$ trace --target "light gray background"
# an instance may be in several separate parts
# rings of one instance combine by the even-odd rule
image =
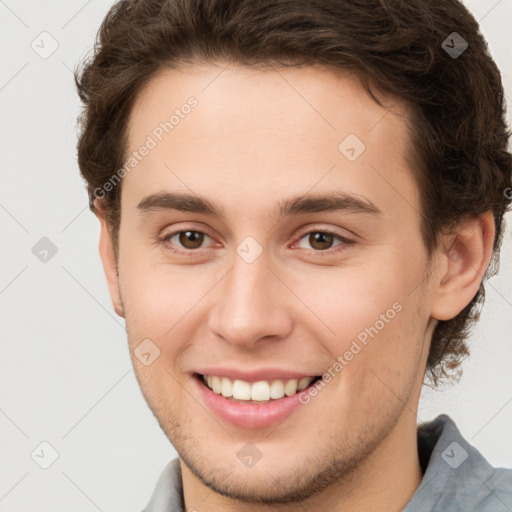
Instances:
[[[112,311],[97,250],[99,229],[96,219],[87,209],[87,198],[75,159],[76,133],[75,123],[79,105],[73,82],[72,68],[91,49],[97,29],[112,2],[103,0],[47,2],[0,0],[1,45],[0,84],[1,120],[0,126],[1,160],[0,210],[2,246],[0,251],[1,361],[0,432],[2,444],[0,492],[0,511],[139,511],[146,504],[160,471],[175,454],[143,400],[131,368],[123,324]],[[429,420],[444,411],[454,419],[465,437],[495,465],[512,467],[512,372],[510,368],[512,357],[512,235],[509,214],[499,276],[488,282],[482,319],[471,340],[472,357],[464,365],[464,375],[460,383],[439,393],[426,389],[420,405],[419,420]],[[512,94],[512,61],[510,31],[512,24],[512,0],[475,0],[465,2],[479,21],[504,79],[510,106]],[[45,264],[35,257],[31,248],[43,237],[47,237],[58,247],[58,253]],[[32,40],[49,50],[51,42],[42,32],[47,30],[60,46],[45,60],[31,48]],[[30,456],[42,463],[50,457],[50,449],[38,446],[45,440],[56,449],[60,457],[47,469],[41,469]]]

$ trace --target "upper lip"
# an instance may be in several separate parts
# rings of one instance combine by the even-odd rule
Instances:
[[[304,377],[315,377],[319,375],[318,373],[300,372],[285,369],[271,368],[254,369],[250,370],[244,370],[232,368],[218,367],[219,368],[204,367],[197,370],[194,372],[202,375],[224,377],[234,380],[241,380],[249,382],[254,382],[266,380],[270,381],[280,379],[285,380],[296,379],[300,379]]]

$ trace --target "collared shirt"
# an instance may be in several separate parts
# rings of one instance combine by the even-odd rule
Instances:
[[[468,443],[462,436],[452,419],[444,414],[431,421],[418,426],[418,453],[423,475],[422,481],[403,512],[512,512],[512,469],[498,468],[492,467],[479,451]],[[160,476],[150,500],[143,512],[185,512],[180,464],[177,457],[167,465]]]

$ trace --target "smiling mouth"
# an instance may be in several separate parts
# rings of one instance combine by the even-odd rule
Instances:
[[[215,393],[222,396],[231,401],[252,404],[264,404],[297,394],[311,386],[321,379],[321,376],[310,376],[299,379],[276,379],[271,381],[263,380],[251,383],[243,380],[211,375],[194,374],[201,383]]]

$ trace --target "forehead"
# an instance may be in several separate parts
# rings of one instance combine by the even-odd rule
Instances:
[[[404,194],[410,204],[417,203],[417,192],[406,157],[410,142],[406,108],[395,99],[383,96],[386,108],[379,106],[350,73],[321,67],[255,69],[224,63],[183,67],[179,70],[165,70],[156,75],[138,95],[129,120],[127,157],[151,140],[151,150],[137,164],[137,172],[131,172],[125,177],[127,188],[141,195],[164,187],[220,196],[229,189],[243,201],[239,194],[241,186],[253,199],[258,193],[264,201],[278,190],[292,194],[303,194],[313,187],[318,191],[341,187],[356,194],[367,193],[392,207],[397,203],[397,194]]]
[[[398,99],[378,93],[390,108],[380,107],[366,92],[355,75],[345,70],[332,68],[319,65],[304,67],[279,68],[273,67],[266,69],[244,67],[228,63],[184,65],[179,69],[165,69],[156,74],[139,93],[132,110],[128,133],[130,142],[136,139],[139,131],[150,133],[159,123],[164,122],[192,96],[196,98],[200,108],[194,109],[194,132],[202,128],[201,139],[233,135],[233,128],[242,125],[256,129],[281,129],[290,128],[292,133],[325,138],[337,131],[340,135],[348,129],[359,132],[361,137],[371,142],[370,132],[386,117],[383,128],[392,126],[395,130],[406,123],[408,119],[405,107]],[[187,130],[184,122],[180,128],[176,124],[174,132]],[[384,130],[377,130],[374,134],[379,135]]]

